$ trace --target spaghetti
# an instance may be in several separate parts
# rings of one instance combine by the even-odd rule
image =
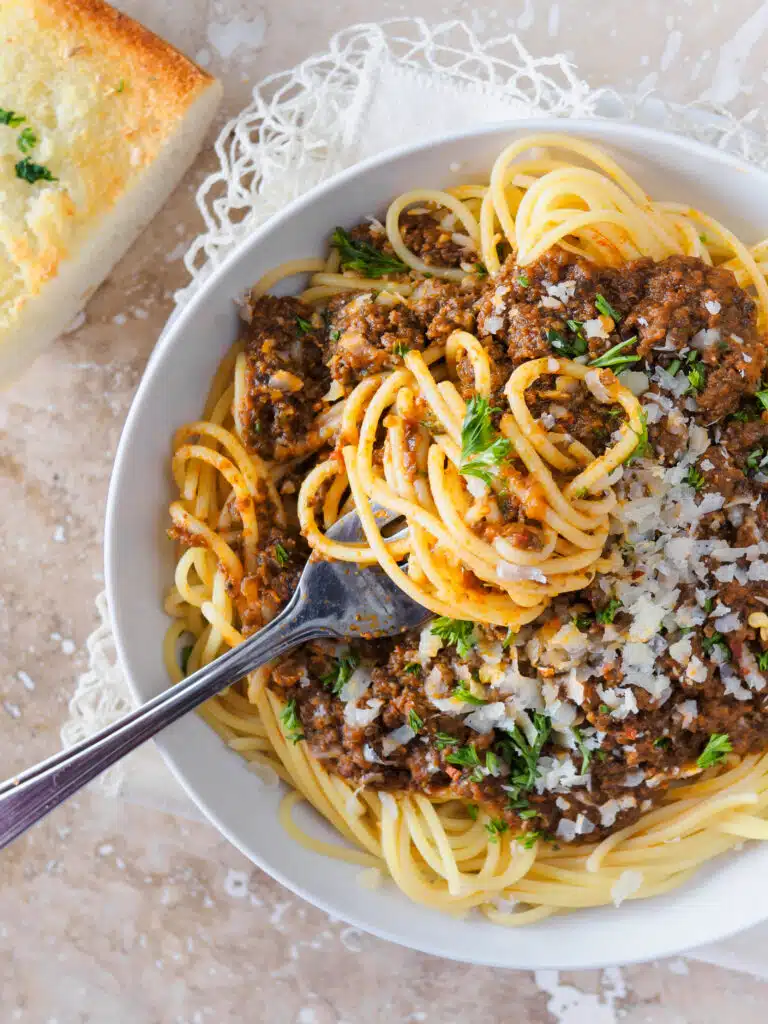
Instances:
[[[768,481],[768,391],[761,391],[768,306],[766,243],[749,248],[703,212],[653,200],[602,150],[566,136],[548,135],[516,140],[497,158],[488,183],[409,192],[392,202],[384,222],[335,233],[329,258],[301,260],[276,268],[255,285],[245,310],[248,326],[217,372],[202,419],[177,431],[172,466],[180,497],[170,506],[173,533],[184,544],[166,606],[172,618],[163,653],[173,681],[207,663],[272,617],[288,597],[309,548],[322,557],[380,566],[401,588],[439,617],[420,634],[369,647],[310,646],[205,705],[201,713],[238,753],[290,786],[280,817],[290,834],[313,849],[386,874],[413,900],[456,914],[477,908],[499,924],[520,925],[563,911],[663,893],[744,839],[768,839],[768,730],[764,694],[768,664],[768,565],[758,501]],[[299,830],[291,811],[306,799],[337,829],[347,845],[318,843]],[[332,541],[327,529],[352,507],[360,514],[365,540],[355,544]],[[404,515],[408,531],[390,541],[377,526],[371,502]],[[310,277],[299,299],[275,299],[269,290],[299,273]]]

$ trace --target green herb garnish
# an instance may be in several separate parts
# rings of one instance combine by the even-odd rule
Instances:
[[[517,281],[520,286],[524,288],[528,288],[530,284],[529,278],[524,274],[518,274]]]
[[[329,333],[330,340],[334,341],[338,341],[341,336],[341,331],[338,329],[332,329]]]
[[[52,175],[51,171],[44,166],[33,162],[27,157],[15,164],[15,172],[17,177],[28,182],[30,184],[34,184],[40,181],[57,182],[59,179]]]
[[[768,390],[762,390],[757,392],[754,396],[764,409],[768,410]]]
[[[17,146],[20,151],[25,154],[29,154],[37,144],[38,140],[36,133],[29,127],[25,127],[20,133],[17,139]]]
[[[466,811],[471,820],[476,821],[478,817],[479,809],[478,805],[473,803],[469,803],[465,805]]]
[[[647,415],[644,409],[640,411],[641,429],[639,432],[635,431],[638,438],[637,445],[630,454],[624,461],[624,465],[629,465],[636,459],[646,457],[650,449],[650,445],[647,426]]]
[[[653,747],[659,749],[668,749],[671,744],[671,739],[667,736],[662,736],[653,741]]]
[[[356,652],[350,652],[342,656],[336,661],[333,669],[328,673],[321,677],[321,683],[335,695],[338,696],[346,683],[347,683],[360,663],[360,659]]]
[[[408,271],[408,266],[397,257],[388,255],[367,242],[359,240],[353,240],[343,228],[337,227],[332,236],[331,245],[339,250],[342,268],[353,270],[369,278],[380,278],[392,273],[403,273]]]
[[[768,651],[764,651],[758,656],[757,660],[758,666],[761,671],[768,671]]]
[[[733,749],[728,734],[712,733],[706,746],[697,760],[697,764],[700,769],[705,770],[710,768],[722,762]]]
[[[441,638],[446,644],[456,646],[458,656],[462,658],[467,657],[471,649],[477,642],[474,622],[443,617],[438,617],[432,622],[431,632]]]
[[[0,125],[6,125],[13,128],[17,127],[23,123],[26,119],[24,116],[19,114],[14,111],[6,109],[0,107]]]
[[[516,631],[515,631],[510,627],[508,627],[506,635],[502,643],[502,649],[507,650],[513,643],[517,635]]]
[[[309,333],[314,330],[312,323],[308,320],[297,315],[296,318],[296,322],[299,333],[304,334]]]
[[[577,337],[586,342],[583,330],[583,322],[572,319],[567,319],[566,323],[570,331],[576,335]]]
[[[396,342],[392,350],[395,355],[403,359],[410,349],[404,342]]]
[[[487,701],[472,694],[465,684],[461,683],[454,688],[452,695],[454,698],[466,703],[473,705],[486,705]]]
[[[573,736],[582,757],[582,763],[580,773],[583,777],[587,773],[591,759],[591,751],[586,747],[585,742],[578,728],[574,726],[572,729]]]
[[[473,743],[465,746],[460,746],[455,750],[446,755],[445,760],[449,764],[461,767],[477,767],[481,765],[476,748]],[[455,743],[455,739],[451,740]]]
[[[508,830],[509,826],[507,822],[502,819],[496,818],[492,818],[485,824],[485,828],[489,836],[489,842],[498,842],[499,837]]]
[[[488,276],[488,271],[486,265],[482,262],[479,261],[474,264],[474,270],[477,275],[481,277],[484,277]]]
[[[588,343],[584,337],[576,334],[567,337],[560,331],[553,329],[549,329],[546,334],[547,340],[554,350],[566,358],[574,358],[577,356],[584,355],[588,349]]]
[[[302,725],[297,711],[296,700],[292,698],[285,706],[280,714],[280,721],[286,734],[286,738],[294,744],[303,739]]]
[[[114,91],[119,94],[124,92],[126,87],[126,83],[124,79],[120,79]]]
[[[412,662],[405,667],[404,671],[409,674],[416,675],[420,674],[422,667],[418,662]]]
[[[693,488],[696,492],[700,491],[703,487],[705,483],[705,476],[695,467],[691,465],[682,481]]]
[[[572,617],[571,621],[579,631],[584,632],[589,630],[593,622],[593,616],[589,613],[578,613]]]
[[[602,294],[598,293],[595,299],[595,307],[600,314],[610,317],[617,324],[621,319],[621,315],[610,304]]]
[[[612,624],[618,611],[622,606],[622,601],[616,598],[611,598],[602,610],[596,612],[596,621],[602,625]]]
[[[702,642],[702,648],[705,654],[710,655],[713,653],[715,647],[719,647],[729,658],[731,652],[725,637],[719,632],[715,631],[712,635],[703,637]]]
[[[492,413],[499,411],[490,407],[488,400],[483,397],[475,396],[468,403],[461,433],[462,445],[460,471],[464,476],[476,476],[489,486],[498,466],[509,456],[512,446],[509,440],[500,436],[494,429],[491,420]]]
[[[621,355],[620,353],[630,346],[637,344],[638,340],[636,336],[616,344],[596,359],[590,361],[589,365],[598,368],[613,368],[626,366],[639,361],[641,357],[638,355]]]
[[[514,726],[511,730],[505,730],[498,741],[497,747],[502,757],[511,767],[511,783],[517,791],[516,795],[532,788],[538,775],[537,765],[541,751],[551,732],[551,721],[539,712],[533,712],[533,723],[536,733],[533,743],[529,742],[518,726]]]
[[[459,741],[455,736],[442,732],[437,732],[435,735],[435,744],[438,750],[442,750],[449,746],[457,745]]]
[[[423,719],[420,717],[414,709],[410,709],[408,715],[408,724],[415,733],[419,733],[422,729],[424,725]]]
[[[672,376],[676,375],[680,369],[682,364],[680,359],[674,359],[668,366],[665,371]]]
[[[601,703],[598,710],[602,714],[608,714],[611,712],[611,708],[607,704]]]
[[[278,542],[275,545],[275,557],[278,563],[281,567],[285,566],[290,560],[290,554],[282,544]]]
[[[750,451],[746,459],[746,464],[747,468],[755,472],[762,468],[764,462],[768,457],[768,455],[763,448],[758,447]]]
[[[700,358],[698,352],[692,350],[685,359],[689,367],[687,374],[689,382],[689,387],[687,393],[703,391],[706,383],[706,371],[703,365],[699,360]]]

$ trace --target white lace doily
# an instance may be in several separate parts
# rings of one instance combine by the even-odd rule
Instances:
[[[757,110],[737,120],[727,109],[701,106],[671,107],[650,96],[631,103],[610,89],[591,90],[563,55],[541,58],[531,55],[514,35],[481,42],[464,23],[456,21],[430,28],[422,19],[399,19],[379,24],[357,25],[332,37],[327,52],[313,56],[291,70],[268,77],[255,88],[252,103],[225,126],[214,146],[221,166],[200,185],[196,200],[206,228],[194,241],[184,259],[192,282],[175,296],[180,307],[241,239],[276,211],[314,185],[364,157],[402,143],[489,122],[538,115],[630,119],[684,133],[737,153],[755,163],[768,164],[764,116]],[[96,602],[102,625],[88,638],[89,670],[79,678],[61,738],[68,747],[129,711],[132,702],[117,660],[105,595],[101,593]],[[119,765],[99,782],[111,793],[119,792],[126,773]]]

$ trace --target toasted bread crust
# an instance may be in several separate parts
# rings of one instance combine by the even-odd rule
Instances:
[[[187,57],[139,23],[100,0],[29,0],[30,6],[42,27],[55,27],[57,31],[79,36],[85,44],[98,42],[105,57],[116,58],[122,65],[128,60],[138,73],[161,82],[164,88],[170,90],[170,96],[181,102],[197,95],[215,80],[211,76]]]

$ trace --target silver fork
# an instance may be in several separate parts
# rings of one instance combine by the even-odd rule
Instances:
[[[353,564],[309,559],[291,601],[281,613],[265,627],[209,665],[158,695],[101,732],[0,784],[0,850],[118,760],[194,708],[264,664],[304,642],[319,638],[346,639],[389,636],[422,625],[432,614],[408,597],[377,567],[361,568]],[[328,533],[334,540],[359,541],[363,536],[359,517],[353,512],[341,518]],[[391,524],[400,517],[381,509],[375,510],[381,528]]]

